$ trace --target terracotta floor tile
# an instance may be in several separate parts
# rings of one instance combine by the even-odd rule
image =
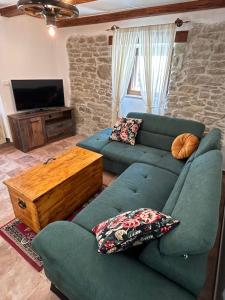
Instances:
[[[16,168],[15,169],[8,172],[7,175],[10,177],[16,176],[17,175],[23,171],[24,170],[20,167]]]
[[[10,266],[5,267],[8,271],[0,277],[1,284],[0,287],[0,291],[1,299],[19,300],[23,300],[27,299],[27,296],[31,294],[31,293],[40,283],[40,281],[44,281],[40,273],[34,269],[21,257],[16,253],[14,249],[8,249],[9,256],[7,260],[8,264],[11,260]],[[5,263],[3,261],[1,265]]]
[[[24,157],[24,155],[25,153],[17,149],[14,149],[16,150],[6,155],[6,158],[10,159],[11,158],[15,160],[16,159],[18,159]],[[0,154],[1,156],[1,152]]]
[[[34,159],[34,157],[30,155],[26,155],[24,156],[23,156],[15,160],[17,163],[23,165],[24,163],[28,163],[33,161]]]
[[[50,283],[47,279],[46,281],[42,280],[41,282],[27,298],[27,300],[57,300],[59,299],[55,294],[50,291]]]
[[[49,291],[50,285],[43,271],[39,273],[35,270],[6,242],[0,237],[0,300],[56,300],[59,298]],[[0,227],[14,218],[14,215],[7,188],[2,182],[3,181],[36,164],[44,162],[50,157],[58,155],[70,148],[84,138],[84,136],[73,136],[37,149],[33,150],[28,153],[24,153],[19,150],[14,148],[11,144],[0,145]],[[109,185],[117,177],[109,173],[105,172],[103,178],[103,184]]]

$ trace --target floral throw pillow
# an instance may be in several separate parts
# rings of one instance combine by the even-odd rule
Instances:
[[[123,118],[124,117],[120,118],[119,118],[113,128],[112,133],[110,137],[111,140],[115,141],[119,141],[133,145],[135,145],[135,139],[137,135],[139,129],[142,122],[142,119]]]
[[[93,228],[92,232],[96,234],[96,238],[98,243],[98,252],[104,254],[108,254],[123,251],[131,247],[143,244],[146,241],[159,238],[168,232],[172,229],[179,224],[179,221],[171,217],[157,211],[151,209],[145,208],[141,208],[136,210],[123,213],[100,223]]]

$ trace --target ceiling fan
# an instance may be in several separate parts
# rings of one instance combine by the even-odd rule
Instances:
[[[92,0],[76,0],[78,1],[72,0],[19,0],[17,4],[17,8],[25,14],[29,15],[33,17],[40,17],[44,18],[48,27],[49,33],[52,37],[55,35],[56,22],[63,19],[74,18],[79,17],[79,11],[75,4],[77,4],[94,1]]]

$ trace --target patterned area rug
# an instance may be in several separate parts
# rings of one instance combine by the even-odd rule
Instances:
[[[0,228],[0,236],[6,240],[25,260],[39,272],[43,269],[43,264],[41,258],[32,248],[32,240],[37,234],[19,220],[18,219],[14,219],[9,222]],[[79,212],[84,208],[98,196],[105,188],[104,185],[101,190],[97,193],[81,207],[72,213],[66,220],[71,221],[76,215]]]

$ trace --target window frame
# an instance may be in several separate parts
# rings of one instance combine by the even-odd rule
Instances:
[[[139,91],[140,90],[135,90],[131,88],[132,80],[133,75],[134,77],[135,64],[137,64],[138,57],[139,53],[139,46],[138,44],[136,48],[135,61],[134,66],[132,72],[131,79],[130,77],[129,85],[127,91],[127,96],[133,97],[137,97],[141,98],[142,97],[141,94],[141,90]]]
[[[132,71],[132,74],[130,79],[129,84],[127,91],[127,96],[130,97],[140,98],[142,97],[141,92],[141,90],[135,90],[131,88],[132,78],[134,74],[134,70],[135,66],[134,64],[134,67]],[[173,56],[174,58],[175,44],[176,43],[175,41],[173,47],[172,52],[170,66],[168,79],[167,84],[166,93],[167,97],[169,93],[169,87],[171,76],[172,70]],[[135,63],[136,65],[137,61],[137,58],[139,54],[139,47],[138,45],[136,49]]]

